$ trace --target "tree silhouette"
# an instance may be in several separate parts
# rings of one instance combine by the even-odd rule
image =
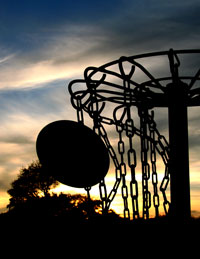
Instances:
[[[27,201],[31,199],[38,198],[43,196],[45,197],[49,196],[49,192],[51,188],[55,187],[59,184],[58,183],[55,178],[47,176],[43,173],[43,169],[42,166],[39,161],[35,161],[30,164],[27,168],[23,168],[21,169],[17,179],[13,181],[11,185],[13,187],[7,191],[10,196],[11,196],[9,205],[7,207],[10,209],[14,208],[15,206],[20,205]]]
[[[119,220],[119,216],[112,210],[109,210],[106,216],[102,214],[101,201],[99,200],[89,198],[85,195],[77,194],[74,195],[61,193],[61,194],[50,193],[50,189],[54,187],[59,184],[53,177],[46,176],[43,172],[42,165],[37,161],[32,163],[26,168],[22,168],[16,180],[11,183],[12,188],[7,191],[10,196],[11,196],[10,201],[7,207],[10,210],[4,214],[9,216],[32,217],[60,216],[65,217],[66,220],[72,222],[89,222],[114,222]]]

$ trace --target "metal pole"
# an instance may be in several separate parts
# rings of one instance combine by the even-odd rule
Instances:
[[[168,92],[168,96],[169,106],[168,110],[169,126],[169,133],[170,155],[170,164],[169,166],[171,182],[171,200],[170,215],[175,219],[190,219],[190,191],[189,168],[189,161],[188,138],[188,128],[187,107],[187,103],[186,98],[188,85],[178,80],[172,83],[167,86]]]

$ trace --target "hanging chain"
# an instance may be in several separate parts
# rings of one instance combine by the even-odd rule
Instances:
[[[126,175],[127,173],[126,164],[124,160],[125,146],[122,136],[123,129],[123,125],[121,121],[117,121],[116,124],[116,129],[119,135],[118,148],[118,153],[119,151],[121,161],[119,167],[122,183],[122,196],[124,203],[124,218],[129,219],[130,219],[130,212],[128,206],[128,189],[126,183]]]
[[[129,140],[129,149],[127,153],[128,159],[128,165],[130,169],[131,173],[130,190],[131,197],[132,201],[133,214],[133,218],[135,219],[139,218],[139,214],[138,197],[138,184],[137,182],[135,173],[137,164],[136,152],[134,148],[133,147],[133,139],[132,141],[134,134],[134,122],[131,116],[130,105],[127,110],[127,119],[125,123],[125,125],[126,135]]]
[[[156,159],[155,154],[156,156],[155,149],[160,154],[165,165],[165,173],[162,181],[160,187],[160,191],[162,192],[163,198],[163,205],[165,213],[168,214],[169,212],[170,207],[170,203],[167,198],[166,193],[170,179],[169,170],[169,145],[165,137],[159,133],[156,123],[154,120],[154,115],[152,112],[152,114],[148,116],[148,123],[152,141],[151,140],[151,145],[153,153],[151,152],[152,171],[152,173],[154,169],[156,171],[155,165],[156,165],[156,161],[154,162]],[[157,180],[157,176],[153,172],[152,174],[152,181],[154,188],[154,206],[159,206],[159,200],[157,194],[157,183],[156,185]]]
[[[102,138],[103,139],[108,151],[111,158],[115,166],[115,179],[116,177],[115,183],[112,189],[107,197],[107,199],[105,199],[105,195],[102,194],[105,193],[106,188],[105,190],[103,183],[100,183],[100,198],[104,200],[106,200],[106,207],[108,210],[111,204],[111,203],[116,195],[119,185],[121,181],[120,166],[115,152],[109,141],[107,133],[104,127],[100,122],[99,125],[99,133]]]
[[[135,133],[134,128],[134,122],[131,116],[131,104],[133,101],[133,91],[131,91],[130,83],[130,79],[135,68],[132,66],[130,73],[124,77],[124,82],[123,80],[124,86],[124,103],[126,107],[126,111],[127,117],[124,127],[125,125],[126,137],[128,138],[129,142],[129,148],[127,152],[128,161],[128,165],[130,169],[131,173],[130,189],[130,193],[132,202],[133,215],[133,219],[135,219],[139,218],[138,194],[138,184],[136,178],[136,174],[135,176],[137,163],[136,153],[135,149],[133,147],[133,137]],[[124,73],[124,72],[121,66],[120,70]]]
[[[157,218],[159,215],[159,198],[157,184],[158,186],[158,178],[156,166],[156,156],[155,141],[155,131],[153,126],[149,122],[149,126],[150,138],[153,140],[150,143],[150,155],[152,170],[152,181],[154,193],[153,196],[153,201],[155,209],[155,214]],[[152,110],[151,118],[152,122],[154,118],[154,114]]]
[[[102,202],[102,208],[103,214],[107,212],[110,206],[110,205],[114,198],[117,192],[121,179],[120,166],[117,157],[113,148],[111,145],[107,135],[107,133],[102,123],[103,121],[100,120],[101,116],[100,116],[98,103],[96,95],[96,91],[95,86],[91,87],[90,85],[91,93],[91,105],[90,115],[93,119],[94,125],[93,130],[103,139],[108,151],[110,156],[112,159],[116,169],[116,180],[114,186],[109,195],[107,195],[107,191],[106,187],[104,178],[100,181],[99,188],[100,198]]]
[[[148,158],[149,142],[147,138],[147,113],[148,111],[139,108],[138,113],[139,113],[140,121],[141,141],[141,154],[142,174],[142,182],[143,202],[143,217],[144,219],[148,219],[149,217],[149,209],[151,206],[151,194],[149,190],[148,189],[148,181],[150,178],[150,166],[148,162]]]

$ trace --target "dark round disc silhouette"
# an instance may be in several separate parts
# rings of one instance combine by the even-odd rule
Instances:
[[[107,174],[109,167],[109,154],[104,143],[98,135],[91,129],[77,122],[64,120],[61,120],[50,123],[41,130],[37,138],[36,147],[37,154],[46,174],[53,176],[62,183],[74,187],[83,188],[92,186],[100,182]]]

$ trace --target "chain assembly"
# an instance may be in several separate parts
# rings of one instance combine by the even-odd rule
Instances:
[[[84,113],[87,113],[93,121],[93,129],[101,138],[104,142],[110,156],[114,169],[110,174],[115,174],[113,186],[110,192],[107,192],[106,183],[106,178],[99,183],[99,190],[103,211],[107,211],[119,190],[121,185],[121,194],[124,207],[123,212],[124,218],[128,219],[132,218],[137,219],[141,217],[147,220],[150,216],[150,210],[153,204],[155,213],[155,217],[159,217],[161,212],[160,205],[162,200],[165,214],[169,213],[171,203],[168,199],[168,189],[171,178],[170,169],[170,146],[164,135],[160,134],[154,118],[154,107],[169,107],[169,92],[166,85],[170,85],[169,82],[174,84],[183,80],[191,80],[186,101],[188,106],[196,105],[200,100],[200,92],[199,88],[192,89],[196,81],[200,79],[200,75],[199,71],[193,76],[180,77],[178,71],[180,64],[178,54],[193,53],[200,53],[200,50],[188,51],[171,51],[142,54],[131,57],[122,57],[119,59],[98,67],[89,67],[85,69],[84,78],[72,81],[69,85],[69,90],[72,106],[76,109],[78,122],[84,124]],[[137,60],[158,56],[167,57],[169,62],[170,70],[169,68],[170,76],[156,78]],[[160,180],[161,173],[156,164],[163,162],[163,178]],[[75,90],[73,86],[83,84],[85,90]],[[117,141],[112,141],[112,131],[117,135]],[[143,80],[137,81],[137,72]],[[137,143],[138,137],[140,141],[140,148]],[[140,192],[141,190],[142,204],[140,201]],[[132,202],[132,213],[129,207]],[[139,118],[139,126],[136,127],[137,122]],[[139,211],[142,205],[142,213]],[[162,197],[158,196],[161,191]],[[108,125],[110,130],[107,132]]]

